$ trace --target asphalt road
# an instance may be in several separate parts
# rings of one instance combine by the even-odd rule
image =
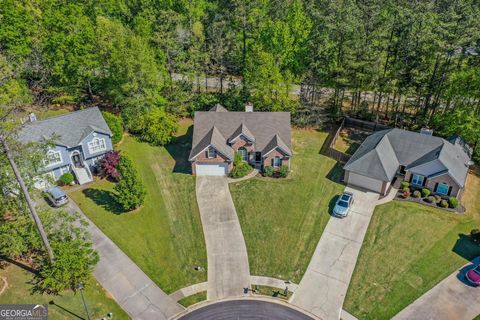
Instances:
[[[178,319],[181,320],[239,320],[246,319],[253,320],[257,319],[262,320],[312,320],[314,319],[296,310],[280,304],[259,300],[234,300],[211,304],[199,309],[193,311]]]

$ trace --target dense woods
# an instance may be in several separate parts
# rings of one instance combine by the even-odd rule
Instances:
[[[327,120],[336,119],[347,113],[363,118],[414,129],[424,125],[433,126],[441,136],[460,132],[472,145],[480,141],[480,23],[480,2],[476,0],[383,1],[319,0],[284,0],[270,1],[248,0],[207,0],[185,1],[138,0],[28,1],[0,0],[0,70],[11,70],[9,79],[4,77],[0,102],[7,103],[13,99],[43,105],[54,103],[79,105],[100,104],[121,112],[125,125],[134,132],[143,125],[137,121],[155,108],[161,108],[175,116],[186,116],[219,102],[231,109],[241,109],[246,100],[253,101],[256,110],[290,110],[297,125],[318,125]],[[219,78],[220,85],[215,88],[209,86],[207,77]],[[301,85],[300,98],[295,93],[293,85]],[[176,76],[182,74],[181,82]]]

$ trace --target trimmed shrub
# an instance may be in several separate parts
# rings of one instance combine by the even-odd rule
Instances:
[[[409,187],[410,185],[411,184],[407,181],[402,181],[400,184],[400,189],[402,189],[402,190]]]
[[[274,172],[274,168],[271,166],[265,166],[263,170],[263,175],[267,177],[272,177]]]
[[[155,108],[148,113],[142,116],[140,120],[140,130],[139,128],[140,138],[145,141],[154,145],[164,145],[170,143],[174,137],[177,131],[178,127],[178,123],[176,117],[168,113],[162,108]]]
[[[424,188],[421,190],[422,196],[423,197],[428,197],[431,193],[431,192],[428,188]]]
[[[102,112],[102,114],[106,122],[112,133],[112,142],[113,144],[117,144],[122,139],[123,133],[123,123],[121,118],[111,113],[107,112]]]
[[[251,170],[251,168],[248,164],[244,162],[240,162],[239,164],[235,165],[231,173],[231,176],[234,178],[239,178],[243,177],[248,174]]]
[[[121,157],[119,152],[117,151],[108,151],[100,161],[100,167],[104,175],[105,175],[112,178],[117,179],[119,178],[120,174],[117,169],[117,167],[119,163]]]
[[[405,188],[408,190],[404,190],[402,194],[402,195],[405,199],[409,197],[410,195],[410,190],[409,192],[408,188]]]
[[[440,205],[441,207],[446,208],[449,206],[448,201],[446,200],[441,200]]]
[[[242,154],[241,156],[240,152],[236,152],[234,156],[234,158],[233,165],[236,166],[240,164],[241,162],[242,164]]]
[[[133,165],[133,162],[129,158],[122,156],[117,167],[120,175],[119,182],[115,185],[114,189],[116,193],[115,197],[118,203],[127,211],[135,209],[142,205],[144,201],[146,193],[144,186],[139,177]]]
[[[280,176],[284,178],[286,178],[287,177],[289,173],[289,169],[288,166],[281,166],[280,170],[279,171]]]
[[[413,196],[416,198],[420,198],[421,196],[421,192],[417,190],[416,189],[413,193]]]
[[[404,192],[406,192],[410,193],[410,188],[409,187],[406,187],[402,188],[403,193]]]
[[[439,195],[434,195],[435,199],[435,202],[438,203],[442,200],[441,196]]]
[[[450,207],[452,208],[456,208],[458,205],[458,199],[455,197],[450,197],[448,201]]]
[[[59,179],[60,183],[63,185],[68,185],[70,184],[74,181],[74,177],[72,173],[68,172],[63,174],[62,174]]]
[[[432,203],[436,203],[436,200],[434,196],[429,196],[426,198],[427,202]]]

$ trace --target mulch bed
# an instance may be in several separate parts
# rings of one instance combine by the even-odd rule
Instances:
[[[454,213],[458,213],[461,214],[465,213],[465,207],[464,207],[460,204],[455,208],[451,208],[449,207],[445,208],[436,203],[431,203],[427,201],[421,197],[417,198],[410,196],[407,198],[403,198],[403,193],[399,191],[396,196],[395,200],[401,201],[418,203],[424,205],[437,208]]]

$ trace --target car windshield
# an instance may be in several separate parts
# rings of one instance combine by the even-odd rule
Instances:
[[[350,196],[345,194],[341,196],[341,200],[346,201],[348,202],[350,198]]]
[[[338,204],[339,206],[347,208],[348,206],[348,202],[344,201],[339,201]]]

